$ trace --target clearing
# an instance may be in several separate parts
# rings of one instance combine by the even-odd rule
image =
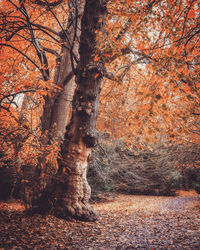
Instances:
[[[31,217],[25,214],[23,206],[18,203],[0,203],[0,249],[76,249],[78,250],[85,249],[107,250],[116,249],[186,249],[191,250],[196,249],[200,250],[200,196],[192,192],[184,193],[179,196],[173,197],[145,196],[129,195],[115,195],[114,197],[106,196],[104,202],[93,204],[94,208],[99,212],[99,220],[96,222],[78,222],[74,220],[68,221],[49,215],[44,216],[36,214]]]

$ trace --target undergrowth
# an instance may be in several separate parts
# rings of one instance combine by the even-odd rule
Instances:
[[[200,168],[198,164],[200,160],[199,148],[195,145],[186,146],[186,145],[171,146],[167,147],[162,145],[157,145],[152,151],[148,150],[139,150],[137,149],[129,150],[123,142],[109,139],[101,136],[99,140],[99,144],[93,154],[93,161],[88,172],[88,181],[92,188],[92,196],[94,197],[100,193],[108,193],[112,192],[132,194],[159,195],[175,195],[177,189],[194,189],[200,194]]]

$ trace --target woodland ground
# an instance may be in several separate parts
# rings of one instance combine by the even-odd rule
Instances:
[[[107,196],[103,202],[94,203],[93,206],[99,213],[99,220],[92,223],[87,222],[67,221],[55,217],[51,215],[38,215],[28,216],[24,213],[23,206],[16,202],[7,203],[3,202],[0,203],[0,249],[91,249],[101,250],[118,249],[186,249],[191,250],[196,249],[200,249],[200,198],[197,194],[191,193],[173,197],[146,196],[128,195],[123,195]]]

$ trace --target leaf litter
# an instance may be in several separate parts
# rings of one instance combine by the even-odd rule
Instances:
[[[55,217],[51,215],[41,215],[37,214],[29,216],[25,213],[24,208],[18,200],[10,203],[0,202],[0,249],[53,249],[90,249],[102,250],[117,249],[185,249],[191,250],[196,249],[200,249],[200,200],[198,195],[171,197],[125,195],[119,194],[106,201],[93,204],[93,206],[99,214],[99,220],[95,222],[82,222],[73,220],[69,221]]]

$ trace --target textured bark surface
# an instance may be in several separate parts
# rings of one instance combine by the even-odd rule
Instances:
[[[102,28],[98,21],[105,14],[106,10],[104,1],[97,1],[87,0],[82,20],[80,44],[80,62],[77,68],[76,82],[77,86],[74,97],[73,102],[72,118],[66,129],[65,138],[62,150],[61,174],[66,176],[67,188],[66,193],[62,195],[62,200],[61,204],[65,206],[65,214],[70,214],[76,218],[84,220],[94,220],[98,217],[89,204],[89,200],[91,191],[87,181],[87,177],[88,162],[90,161],[92,148],[97,144],[96,124],[98,112],[99,97],[101,85],[101,73],[93,59],[96,45],[96,31]]]
[[[62,160],[60,160],[58,172],[53,176],[44,188],[45,189],[36,201],[36,207],[39,203],[39,210],[50,210],[56,215],[66,218],[73,217],[82,220],[93,221],[97,219],[97,215],[90,205],[89,200],[91,194],[91,190],[87,181],[87,176],[88,164],[91,159],[92,153],[92,148],[96,146],[97,140],[96,124],[97,120],[102,75],[99,66],[100,62],[94,63],[94,57],[97,43],[96,38],[96,31],[102,29],[102,23],[98,21],[106,14],[106,0],[86,0],[83,15],[78,10],[81,18],[82,15],[81,28],[77,28],[77,35],[80,45],[78,50],[77,43],[73,45],[74,53],[79,55],[79,61],[78,65],[74,64],[71,59],[71,64],[68,63],[72,56],[64,46],[62,49],[63,55],[57,68],[55,74],[55,82],[60,83],[63,88],[53,101],[47,97],[42,118],[42,126],[43,132],[49,129],[49,142],[55,140],[60,143],[64,134],[64,139],[61,145],[61,152]],[[70,35],[70,29],[67,29],[71,41],[75,43],[73,36],[73,31]],[[67,115],[71,118],[64,132],[64,129],[66,124]],[[75,76],[76,88],[74,93],[73,77],[73,73]],[[72,109],[70,114],[71,96],[73,95]],[[40,161],[45,161],[43,157]],[[80,24],[78,20],[77,27]],[[82,32],[79,38],[79,32]],[[72,32],[74,26],[72,25]]]
[[[79,143],[71,143],[68,145],[66,155],[63,155],[65,159],[62,166],[63,167],[62,171],[61,179],[64,180],[67,185],[65,190],[62,189],[62,195],[56,194],[57,197],[62,197],[60,202],[58,203],[63,205],[61,216],[64,217],[72,216],[78,219],[84,220],[93,221],[97,219],[97,215],[89,204],[89,199],[91,194],[91,190],[88,184],[87,179],[88,160],[91,155],[91,148],[86,148],[84,143],[80,141]],[[57,211],[61,212],[61,208],[57,207]]]
[[[42,131],[49,131],[52,133],[51,137],[59,142],[64,137],[66,124],[67,125],[71,118],[72,105],[72,101],[76,84],[75,83],[75,78],[71,61],[71,53],[73,53],[78,60],[79,58],[79,54],[78,50],[79,46],[78,40],[80,39],[81,29],[81,18],[83,11],[83,7],[79,0],[77,3],[77,11],[76,15],[72,12],[71,16],[69,16],[68,21],[66,25],[65,30],[60,33],[61,42],[62,45],[59,57],[57,59],[57,66],[55,70],[54,83],[60,87],[61,89],[54,98],[46,96],[44,108],[42,118]],[[73,7],[74,0],[69,0],[69,8]],[[74,67],[78,64],[73,59]],[[76,21],[76,27],[72,24]],[[74,37],[78,38],[74,41]],[[72,51],[70,51],[70,46],[71,48]]]
[[[81,20],[83,13],[84,6],[82,0],[69,0],[68,3],[70,11],[65,18],[67,23],[62,23],[62,28],[60,34],[59,32],[56,38],[60,41],[61,50],[54,54],[56,57],[56,66],[53,72],[54,74],[54,84],[58,86],[59,88],[55,95],[45,96],[45,103],[43,107],[43,113],[41,117],[42,137],[42,145],[44,149],[56,144],[59,148],[64,138],[65,128],[70,121],[72,113],[72,101],[76,85],[75,80],[74,68],[76,68],[79,60],[79,45],[81,30]],[[23,198],[30,209],[35,210],[47,210],[54,206],[57,200],[56,195],[57,189],[63,189],[62,183],[66,178],[59,176],[59,182],[57,179],[57,166],[52,163],[47,163],[46,158],[48,151],[44,151],[38,158],[38,164],[37,168],[34,167],[29,173],[28,179],[30,184],[27,189],[24,183],[24,196]],[[53,192],[55,188],[56,192]]]

